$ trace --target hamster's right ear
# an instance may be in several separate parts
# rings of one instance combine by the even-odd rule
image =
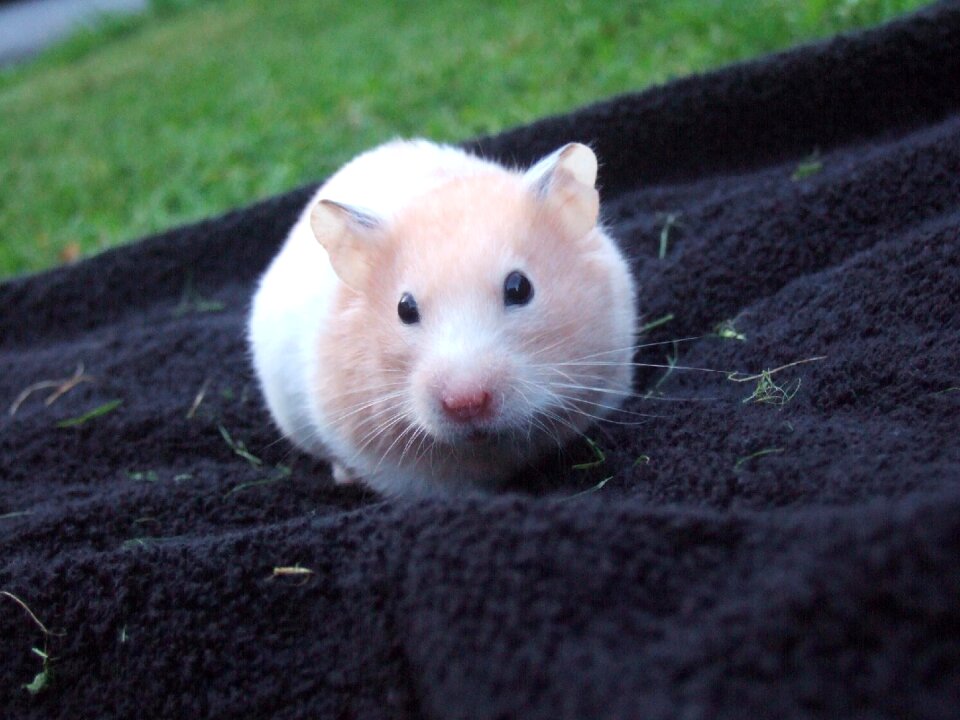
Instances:
[[[323,198],[313,207],[310,217],[310,224],[314,235],[327,252],[334,270],[342,282],[358,292],[363,286],[372,266],[372,258],[382,243],[382,223],[379,218],[363,210]]]

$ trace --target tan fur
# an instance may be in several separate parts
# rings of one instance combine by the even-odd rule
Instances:
[[[454,306],[467,315],[503,314],[503,282],[506,271],[522,266],[534,283],[536,306],[506,311],[526,314],[518,324],[524,334],[516,342],[544,350],[536,362],[556,362],[628,345],[631,338],[615,338],[606,311],[625,288],[614,287],[608,260],[600,251],[605,238],[595,229],[582,236],[571,236],[563,217],[562,204],[579,201],[563,195],[553,205],[545,204],[528,191],[517,174],[496,171],[451,180],[406,208],[387,225],[384,243],[371,246],[366,284],[355,291],[344,285],[338,290],[330,324],[317,341],[318,372],[315,390],[332,418],[340,418],[344,432],[359,443],[392,415],[387,401],[375,402],[379,386],[414,376],[421,347],[417,345],[424,328],[403,326],[397,319],[396,305],[402,292],[414,293],[425,325],[446,308]],[[406,420],[396,423],[367,446],[371,452],[400,456],[406,445],[396,439],[410,426]],[[456,463],[477,464],[478,474],[490,463],[489,449],[470,447],[454,452]],[[372,402],[368,411],[349,414],[361,402]],[[577,427],[587,424],[585,417],[570,416]]]
[[[248,326],[253,363],[271,415],[283,434],[304,451],[333,461],[337,480],[356,479],[383,493],[466,492],[479,487],[493,488],[522,465],[571,440],[589,424],[615,411],[631,390],[635,318],[633,279],[616,245],[598,225],[597,159],[589,147],[570,142],[523,171],[512,171],[454,148],[423,140],[391,141],[352,159],[316,191],[258,284]]]

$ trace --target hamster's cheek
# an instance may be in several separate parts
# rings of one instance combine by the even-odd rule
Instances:
[[[395,309],[391,308],[391,313],[387,316],[381,311],[375,316],[375,320],[368,319],[366,328],[369,345],[367,351],[377,355],[380,368],[384,374],[394,381],[401,377],[406,377],[411,374],[419,352],[420,330],[417,326],[404,326],[399,319]]]
[[[503,423],[509,425],[524,426],[530,423],[532,417],[556,405],[556,397],[551,386],[557,382],[563,382],[563,377],[552,370],[550,365],[534,355],[517,359],[513,376],[510,383],[505,385],[502,407]]]

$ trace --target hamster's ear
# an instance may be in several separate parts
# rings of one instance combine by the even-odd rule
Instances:
[[[592,149],[580,143],[570,143],[544,158],[525,173],[524,177],[529,187],[535,194],[548,212],[556,217],[571,236],[580,238],[587,234],[596,224],[599,212],[599,195],[595,187],[597,172],[597,161]]]
[[[362,288],[372,265],[372,259],[382,243],[382,223],[378,218],[363,210],[323,198],[313,207],[310,217],[310,224],[316,238],[326,250],[337,276],[349,287],[355,290]]]

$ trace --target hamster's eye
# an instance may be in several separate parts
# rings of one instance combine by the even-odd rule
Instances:
[[[419,322],[420,318],[419,312],[415,298],[408,291],[401,296],[397,309],[399,317],[404,324],[414,324]]]
[[[506,306],[523,305],[527,304],[533,297],[533,286],[527,277],[521,271],[514,271],[508,274],[504,282],[504,302]]]

